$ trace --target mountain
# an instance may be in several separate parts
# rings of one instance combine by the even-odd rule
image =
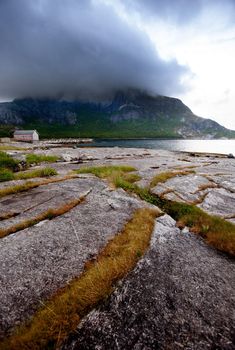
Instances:
[[[174,98],[159,95],[153,96],[143,92],[135,90],[130,90],[126,92],[117,92],[112,100],[103,102],[73,101],[69,101],[45,99],[34,99],[30,98],[22,99],[17,99],[12,102],[0,103],[0,134],[5,135],[16,128],[32,128],[37,129],[42,137],[101,137],[106,138],[111,137],[124,138],[157,137],[180,138],[219,138],[224,137],[231,138],[235,138],[235,131],[230,130],[225,128],[214,121],[196,116],[181,100]]]

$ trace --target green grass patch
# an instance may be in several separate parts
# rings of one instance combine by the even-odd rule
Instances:
[[[0,169],[0,182],[2,182],[9,181],[14,179],[14,173],[9,169]]]
[[[0,169],[8,169],[13,170],[17,168],[18,162],[5,152],[1,151],[0,152]]]
[[[30,171],[24,171],[16,173],[15,173],[13,178],[16,180],[23,179],[29,179],[37,177],[48,177],[58,175],[57,171],[55,169],[48,167],[47,168],[37,169]]]
[[[16,150],[19,150],[23,151],[24,150],[28,150],[29,148],[18,147],[9,145],[0,145],[0,151]]]
[[[58,175],[57,171],[55,169],[48,167],[49,168],[35,169],[37,170],[27,171],[23,171],[15,173],[14,173],[9,169],[0,169],[0,182],[2,182],[14,180],[21,180],[34,178],[39,177],[48,177]]]
[[[127,186],[129,183],[130,185],[141,179],[141,177],[137,174],[132,172],[137,170],[133,167],[124,165],[113,165],[111,166],[103,166],[89,167],[85,167],[74,171],[78,174],[90,173],[100,178],[108,180],[111,186],[120,187],[122,187],[117,185],[120,182],[125,182]]]
[[[59,158],[58,156],[54,156],[39,154],[27,154],[26,157],[26,161],[28,165],[35,164],[39,164],[43,162],[56,162]]]
[[[133,167],[124,165],[113,165],[109,166],[102,166],[88,167],[84,167],[74,171],[78,174],[90,173],[100,178],[107,178],[111,176],[115,173],[125,173],[135,171],[137,170]]]

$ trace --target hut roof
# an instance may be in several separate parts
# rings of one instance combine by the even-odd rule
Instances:
[[[38,132],[35,130],[16,130],[14,133],[14,135],[30,135],[34,133],[34,132]]]

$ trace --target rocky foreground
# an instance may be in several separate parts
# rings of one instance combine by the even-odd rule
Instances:
[[[58,155],[61,159],[50,166],[57,170],[59,182],[48,183],[21,193],[13,194],[0,198],[0,210],[1,214],[0,229],[9,227],[39,215],[50,208],[57,208],[76,199],[82,198],[81,203],[65,213],[51,220],[43,220],[30,227],[20,230],[1,239],[0,244],[1,287],[0,326],[0,336],[3,338],[11,333],[14,328],[29,318],[56,291],[81,274],[87,261],[95,258],[99,252],[123,227],[130,220],[136,208],[153,207],[134,195],[129,194],[122,189],[114,189],[108,182],[87,174],[77,175],[72,178],[63,178],[72,170],[87,166],[118,164],[134,166],[141,177],[138,186],[148,186],[155,175],[162,172],[188,170],[183,176],[175,176],[153,187],[152,192],[164,198],[192,204],[201,208],[210,214],[217,215],[235,224],[235,160],[224,156],[214,155],[178,153],[156,150],[109,148],[55,148],[51,146],[47,149],[34,149],[34,153]],[[235,266],[234,259],[210,247],[199,237],[189,232],[188,228],[180,229],[171,217],[163,213],[156,221],[149,248],[134,270],[118,283],[112,295],[94,310],[89,313],[78,326],[77,331],[71,335],[63,345],[64,349],[235,349]],[[23,183],[27,180],[1,182],[0,189]],[[11,154],[23,157],[25,153],[33,151],[10,151]]]

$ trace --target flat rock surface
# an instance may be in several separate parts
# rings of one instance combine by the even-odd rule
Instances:
[[[178,175],[174,177],[162,184],[160,184],[152,189],[152,192],[158,195],[162,195],[163,193],[167,191],[171,191],[177,194],[179,198],[186,202],[193,202],[197,201],[200,197],[200,188],[207,187],[209,187],[213,185],[209,180],[202,176],[195,174],[192,174],[188,175],[180,176]]]
[[[215,188],[210,191],[199,206],[200,207],[204,210],[211,214],[221,216],[225,218],[234,217],[235,219],[235,197],[234,193],[232,193],[223,188]]]
[[[222,349],[231,350],[235,348],[235,262],[218,253],[208,246],[200,239],[184,230],[183,232],[176,227],[173,219],[166,215],[157,220],[149,250],[137,266],[118,287],[111,297],[100,307],[89,314],[82,322],[73,336],[72,335],[62,349],[100,350],[117,349],[193,349],[197,350],[214,349]]]
[[[49,208],[56,209],[72,201],[81,197],[85,193],[92,188],[92,181],[82,181],[78,179],[70,179],[65,181],[47,184],[27,191],[4,197],[0,200],[0,209],[1,215],[13,213],[18,214],[14,217],[6,220],[0,221],[0,229],[5,228],[36,216],[48,210]]]
[[[70,336],[63,349],[121,349],[148,350],[156,349],[217,350],[221,349],[230,350],[235,349],[235,294],[235,276],[234,261],[206,245],[203,241],[189,232],[187,228],[180,231],[171,217],[166,215],[158,218],[149,250],[136,267],[124,280],[119,282],[116,291],[97,309],[91,312],[79,326],[76,335]],[[0,317],[0,337],[9,333],[12,329],[30,316],[56,291],[82,272],[86,261],[95,257],[111,238],[121,230],[137,208],[147,206],[147,204],[121,190],[111,190],[108,183],[100,180],[91,175],[83,175],[78,178],[45,185],[20,193],[0,198],[0,214],[17,213],[14,217],[0,221],[0,230],[33,218],[51,208],[56,209],[87,194],[85,201],[66,213],[52,220],[42,221],[32,227],[19,231],[0,240],[0,288],[1,294]],[[154,176],[160,173],[192,170],[196,173],[172,178],[164,183],[159,183],[152,191],[168,199],[189,203],[194,203],[210,214],[215,214],[235,223],[235,160],[221,156],[205,154],[197,155],[170,151],[127,148],[79,148],[75,149],[63,147],[44,149],[38,144],[33,152],[63,157],[59,161],[49,165],[58,171],[59,175],[54,179],[85,166],[110,165],[132,165],[141,177],[138,186],[148,186]],[[0,183],[0,189],[25,182],[25,180]],[[42,164],[34,169],[48,165]],[[20,155],[25,152],[15,151]]]
[[[107,242],[111,238],[122,229],[124,225],[131,217],[136,208],[147,206],[146,203],[127,195],[123,190],[110,191],[105,183],[96,178],[68,180],[62,183],[52,184],[46,188],[40,187],[35,190],[27,191],[23,196],[19,196],[19,203],[14,201],[8,205],[17,204],[34,205],[35,196],[40,198],[39,191],[44,200],[56,193],[61,196],[60,203],[65,203],[69,192],[69,198],[74,197],[78,198],[91,189],[84,202],[65,214],[54,219],[15,233],[0,240],[0,261],[1,271],[0,278],[1,294],[0,317],[0,335],[6,334],[8,330],[28,317],[40,306],[46,298],[73,278],[81,273],[85,262],[95,256]]]

